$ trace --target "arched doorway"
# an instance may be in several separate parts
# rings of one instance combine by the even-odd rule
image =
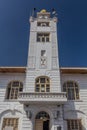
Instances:
[[[35,121],[35,130],[49,130],[49,123],[50,119],[49,114],[43,111],[39,112],[36,116]]]

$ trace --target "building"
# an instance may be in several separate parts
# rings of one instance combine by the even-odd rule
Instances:
[[[87,130],[87,68],[59,68],[59,61],[57,45],[58,45],[57,34],[57,23],[58,21],[56,17],[51,17],[51,14],[45,10],[41,10],[41,11],[37,13],[37,17],[30,17],[30,26],[31,24],[30,30],[29,49],[27,65],[26,67],[0,67],[0,129],[3,130]]]

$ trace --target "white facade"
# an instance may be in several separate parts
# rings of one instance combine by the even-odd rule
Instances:
[[[51,17],[50,13],[45,10],[40,11],[42,12],[37,13],[37,17],[30,17],[30,26],[31,24],[30,30],[29,49],[27,67],[0,67],[0,129],[3,130],[59,130],[87,130],[87,95],[86,97],[87,89],[87,68],[59,68],[58,53],[58,49],[57,44],[58,46],[57,31],[57,23],[58,21],[56,17]],[[66,83],[65,89],[66,88],[68,83],[71,83],[71,89],[67,89],[65,93],[64,88],[64,83]],[[18,87],[22,86],[21,83],[23,83],[23,91],[22,89],[18,89]],[[73,81],[74,89],[72,89],[72,88],[72,83]],[[66,99],[66,92],[67,94],[68,92],[67,97]],[[18,81],[20,82],[18,85]],[[18,98],[17,96],[18,93]]]

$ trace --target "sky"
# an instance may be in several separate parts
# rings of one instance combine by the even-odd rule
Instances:
[[[58,39],[59,57],[59,61],[60,67],[87,67],[87,1],[85,0],[0,0],[0,66],[26,66],[27,64],[28,49],[29,41],[29,31],[30,27],[29,20],[30,15],[32,14],[33,8],[35,8],[39,11],[45,8],[48,12],[52,10],[53,7],[56,10],[58,19],[57,29],[58,31]]]

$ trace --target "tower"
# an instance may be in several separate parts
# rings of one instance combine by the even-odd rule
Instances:
[[[31,17],[30,20],[30,26],[31,24],[30,31],[29,49],[28,60],[27,69],[26,84],[26,88],[24,89],[34,92],[34,87],[31,88],[31,86],[35,86],[34,83],[36,78],[40,76],[47,76],[51,78],[51,81],[50,92],[61,92],[60,81],[59,65],[58,56],[58,51],[57,42],[58,44],[57,35],[57,25],[56,27],[57,22],[57,18],[52,18],[50,17],[50,13],[45,10],[41,10],[41,12],[37,13],[37,17],[35,18]],[[31,80],[31,75],[33,76]]]
[[[62,92],[61,93],[60,73],[59,69],[58,50],[57,30],[57,21],[58,21],[56,17],[51,17],[51,14],[45,10],[44,9],[39,12],[38,12],[36,17],[30,17],[30,30],[29,47],[28,58],[26,72],[26,76],[25,85],[23,90],[24,91],[19,94],[19,101],[26,107],[24,107],[26,112],[27,110],[27,115],[30,119],[30,121],[31,123],[29,127],[28,125],[26,130],[28,129],[33,130],[31,129],[39,130],[37,129],[46,130],[63,129],[63,124],[62,107],[63,105],[66,101],[66,93]],[[59,123],[58,121],[59,119]]]

